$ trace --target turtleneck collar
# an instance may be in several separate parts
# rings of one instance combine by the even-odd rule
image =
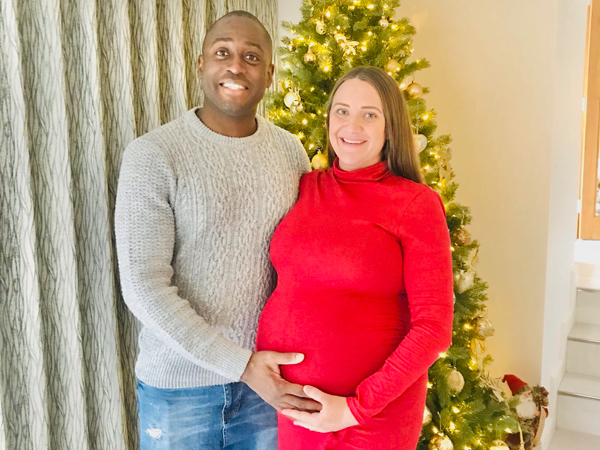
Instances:
[[[251,135],[246,137],[230,137],[215,132],[206,126],[196,115],[196,110],[200,107],[195,107],[188,111],[184,116],[186,121],[194,131],[198,135],[204,140],[220,146],[239,147],[254,147],[264,142],[267,135],[266,129],[267,124],[265,119],[258,115],[256,116],[257,128],[255,132]]]
[[[339,158],[336,157],[333,163],[332,171],[336,179],[340,181],[356,182],[369,181],[378,181],[390,175],[387,166],[387,162],[383,161],[367,167],[351,171],[345,171],[339,167]]]

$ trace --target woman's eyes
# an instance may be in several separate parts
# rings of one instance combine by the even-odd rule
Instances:
[[[376,113],[368,112],[364,114],[364,117],[368,119],[376,118],[378,117]],[[347,110],[342,108],[341,108],[336,111],[338,115],[347,115],[349,114]]]

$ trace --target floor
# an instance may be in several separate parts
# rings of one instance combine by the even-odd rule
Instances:
[[[556,429],[548,450],[600,450],[600,436],[595,436],[562,429]]]

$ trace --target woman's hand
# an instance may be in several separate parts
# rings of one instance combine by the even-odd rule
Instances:
[[[293,424],[309,429],[309,430],[324,433],[337,431],[351,426],[358,425],[358,421],[353,416],[347,404],[346,398],[327,394],[315,387],[306,385],[303,392],[309,397],[322,404],[321,412],[311,413],[290,409],[283,409],[281,413],[293,420]]]

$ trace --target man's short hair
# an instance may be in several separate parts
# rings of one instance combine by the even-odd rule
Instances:
[[[273,45],[271,37],[269,33],[261,21],[254,15],[246,11],[242,10],[235,10],[229,12],[213,22],[207,31],[204,39],[202,52],[204,52],[204,46],[211,32],[218,23],[222,20],[229,17],[242,17],[253,21],[258,24],[263,31],[268,43],[268,48],[267,50],[273,53]]]

